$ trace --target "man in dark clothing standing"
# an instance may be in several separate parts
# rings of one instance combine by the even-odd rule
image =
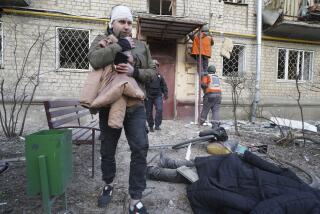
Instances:
[[[135,78],[142,90],[144,90],[144,85],[152,79],[156,77],[155,67],[152,61],[149,49],[145,43],[131,38],[133,17],[129,8],[121,5],[113,8],[111,14],[108,30],[105,35],[98,35],[91,44],[88,56],[91,65],[95,70],[103,68],[109,65],[115,65],[115,61],[119,61],[118,59],[122,52],[130,50],[134,59],[134,67],[129,63],[120,63],[113,67],[113,71],[120,73],[124,73]],[[129,180],[129,187],[130,201],[129,214],[138,213],[143,214],[148,213],[141,202],[142,194],[146,186],[146,170],[147,164],[146,160],[148,148],[148,139],[146,125],[146,115],[143,101],[139,103],[135,103],[131,105],[128,101],[123,125],[128,143],[131,151],[131,156]],[[121,134],[122,129],[111,128],[108,124],[108,118],[110,107],[106,107],[99,110],[99,121],[101,132],[101,163],[102,175],[105,185],[98,199],[98,207],[106,207],[111,200],[113,189],[113,182],[116,172],[116,163],[115,156],[117,144]],[[103,40],[113,41],[106,47],[102,47],[99,43]]]
[[[157,75],[152,81],[146,84],[146,89],[147,99],[145,100],[145,104],[147,116],[148,126],[149,124],[149,129],[152,133],[154,131],[153,127],[155,124],[155,130],[161,130],[160,126],[162,122],[162,117],[163,103],[162,94],[165,100],[168,98],[168,91],[166,83],[163,77],[160,73],[159,68],[159,63],[157,60],[153,60],[154,64],[156,65]],[[153,115],[153,106],[155,106],[156,111],[155,118],[154,120]]]

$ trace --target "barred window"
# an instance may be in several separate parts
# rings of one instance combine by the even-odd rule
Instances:
[[[245,60],[245,46],[241,45],[234,45],[233,49],[230,55],[230,58],[223,57],[223,76],[233,75],[237,74],[241,74],[244,72]]]
[[[57,33],[58,37],[57,42],[57,51],[56,56],[57,60],[56,61],[57,69],[71,69],[88,70],[89,68],[88,54],[89,48],[89,43],[90,31],[86,30],[67,28],[57,28]]]
[[[280,48],[278,51],[278,76],[277,74],[278,79],[283,80],[295,80],[296,76],[300,75],[298,79],[301,80],[311,80],[313,65],[313,52],[300,50],[296,50],[286,49]]]
[[[3,25],[0,21],[0,68],[3,67]]]

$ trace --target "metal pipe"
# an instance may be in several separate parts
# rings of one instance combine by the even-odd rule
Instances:
[[[256,25],[257,32],[257,36],[256,41],[257,39],[256,56],[256,74],[255,87],[255,91],[254,98],[251,111],[251,116],[250,120],[251,122],[255,122],[256,118],[256,113],[257,109],[260,99],[260,86],[261,66],[261,53],[262,33],[262,0],[257,0],[257,27]]]
[[[320,45],[320,42],[318,41],[312,41],[297,39],[293,39],[278,37],[266,36],[262,36],[262,39],[265,40],[271,41],[288,42],[304,44]],[[235,36],[243,38],[253,39],[256,38],[257,35],[251,34],[246,34],[230,32],[224,32],[212,30],[209,31],[217,35],[222,35],[227,36],[225,35],[231,36]]]
[[[20,10],[4,8],[2,9],[2,13],[14,14],[21,15],[40,16],[48,17],[61,18],[78,20],[89,21],[96,21],[105,23],[109,21],[109,19],[105,18],[101,18],[89,17],[72,15],[55,13],[51,12],[30,11],[28,10]]]

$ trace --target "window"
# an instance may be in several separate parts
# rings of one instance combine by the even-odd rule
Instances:
[[[166,15],[172,15],[172,9],[174,1],[175,0],[149,0],[149,13],[153,14]]]
[[[277,78],[281,80],[295,80],[296,76],[299,75],[299,80],[311,80],[313,65],[313,52],[308,51],[298,50],[284,49],[282,48],[278,50],[278,73]]]
[[[3,66],[3,26],[1,22],[0,23],[0,68],[4,67]]]
[[[238,4],[245,3],[245,0],[224,0],[224,2],[235,3],[240,3]]]
[[[90,34],[89,30],[74,29],[68,28],[57,28],[57,34],[58,36],[57,43],[56,64],[57,69],[70,69],[89,70],[89,63],[87,55],[89,50],[89,40]]]
[[[233,49],[230,55],[230,58],[223,57],[223,76],[225,76],[237,74],[242,74],[244,73],[245,59],[245,46],[241,45],[234,45]]]

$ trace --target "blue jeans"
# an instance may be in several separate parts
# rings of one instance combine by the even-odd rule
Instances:
[[[163,104],[162,96],[159,96],[154,98],[149,98],[145,100],[145,104],[147,116],[147,119],[149,127],[153,127],[155,124],[156,128],[160,126],[162,122],[162,118]],[[155,118],[154,120],[153,115],[153,106],[155,106],[156,111]]]
[[[146,168],[147,164],[146,159],[149,145],[146,127],[146,113],[143,105],[139,105],[127,108],[123,124],[126,137],[130,147],[131,152],[131,156],[129,180],[129,193],[132,199],[141,199],[144,190],[146,186]],[[108,126],[108,119],[109,109],[105,108],[99,110],[99,123],[101,131],[101,146],[100,150],[101,156],[101,162],[102,178],[105,182],[107,184],[111,183],[115,177],[116,169],[116,164],[115,155],[117,144],[121,134],[122,129],[115,129]]]

